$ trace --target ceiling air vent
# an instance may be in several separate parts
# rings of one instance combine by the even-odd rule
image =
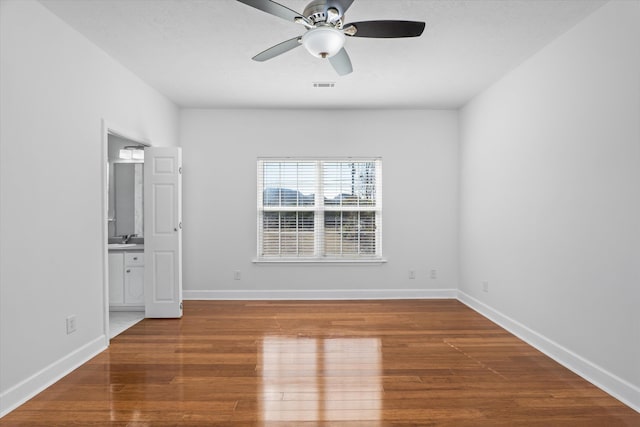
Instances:
[[[335,82],[314,82],[313,85],[313,87],[318,88],[332,88],[335,86]]]

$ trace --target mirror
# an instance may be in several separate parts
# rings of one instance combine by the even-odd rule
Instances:
[[[143,236],[143,163],[122,162],[113,162],[113,172],[110,176],[109,194],[109,216],[110,220],[109,233],[109,237],[128,235],[135,235],[139,237]]]

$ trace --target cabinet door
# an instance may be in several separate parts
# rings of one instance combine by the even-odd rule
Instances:
[[[116,252],[108,254],[108,262],[109,268],[108,272],[109,276],[109,301],[110,305],[118,305],[124,303],[124,254]]]
[[[144,266],[127,266],[125,270],[124,280],[125,284],[124,288],[125,290],[124,302],[128,305],[144,305]]]

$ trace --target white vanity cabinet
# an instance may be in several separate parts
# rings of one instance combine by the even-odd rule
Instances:
[[[139,251],[135,252],[119,251],[109,251],[109,300],[110,308],[144,309],[144,253]]]

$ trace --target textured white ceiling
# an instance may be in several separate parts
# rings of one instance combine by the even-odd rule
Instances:
[[[356,0],[346,15],[346,22],[382,19],[426,21],[426,30],[420,38],[404,39],[378,39],[348,38],[345,46],[352,60],[354,73],[340,78],[326,60],[314,58],[301,47],[263,63],[250,60],[254,55],[273,45],[304,33],[304,27],[267,14],[233,0],[40,0],[46,7],[152,86],[182,107],[211,108],[457,108],[577,23],[607,1],[601,0],[483,0],[461,1],[435,0]],[[301,13],[307,0],[278,0],[282,4]],[[335,88],[313,88],[313,82],[335,82]]]

